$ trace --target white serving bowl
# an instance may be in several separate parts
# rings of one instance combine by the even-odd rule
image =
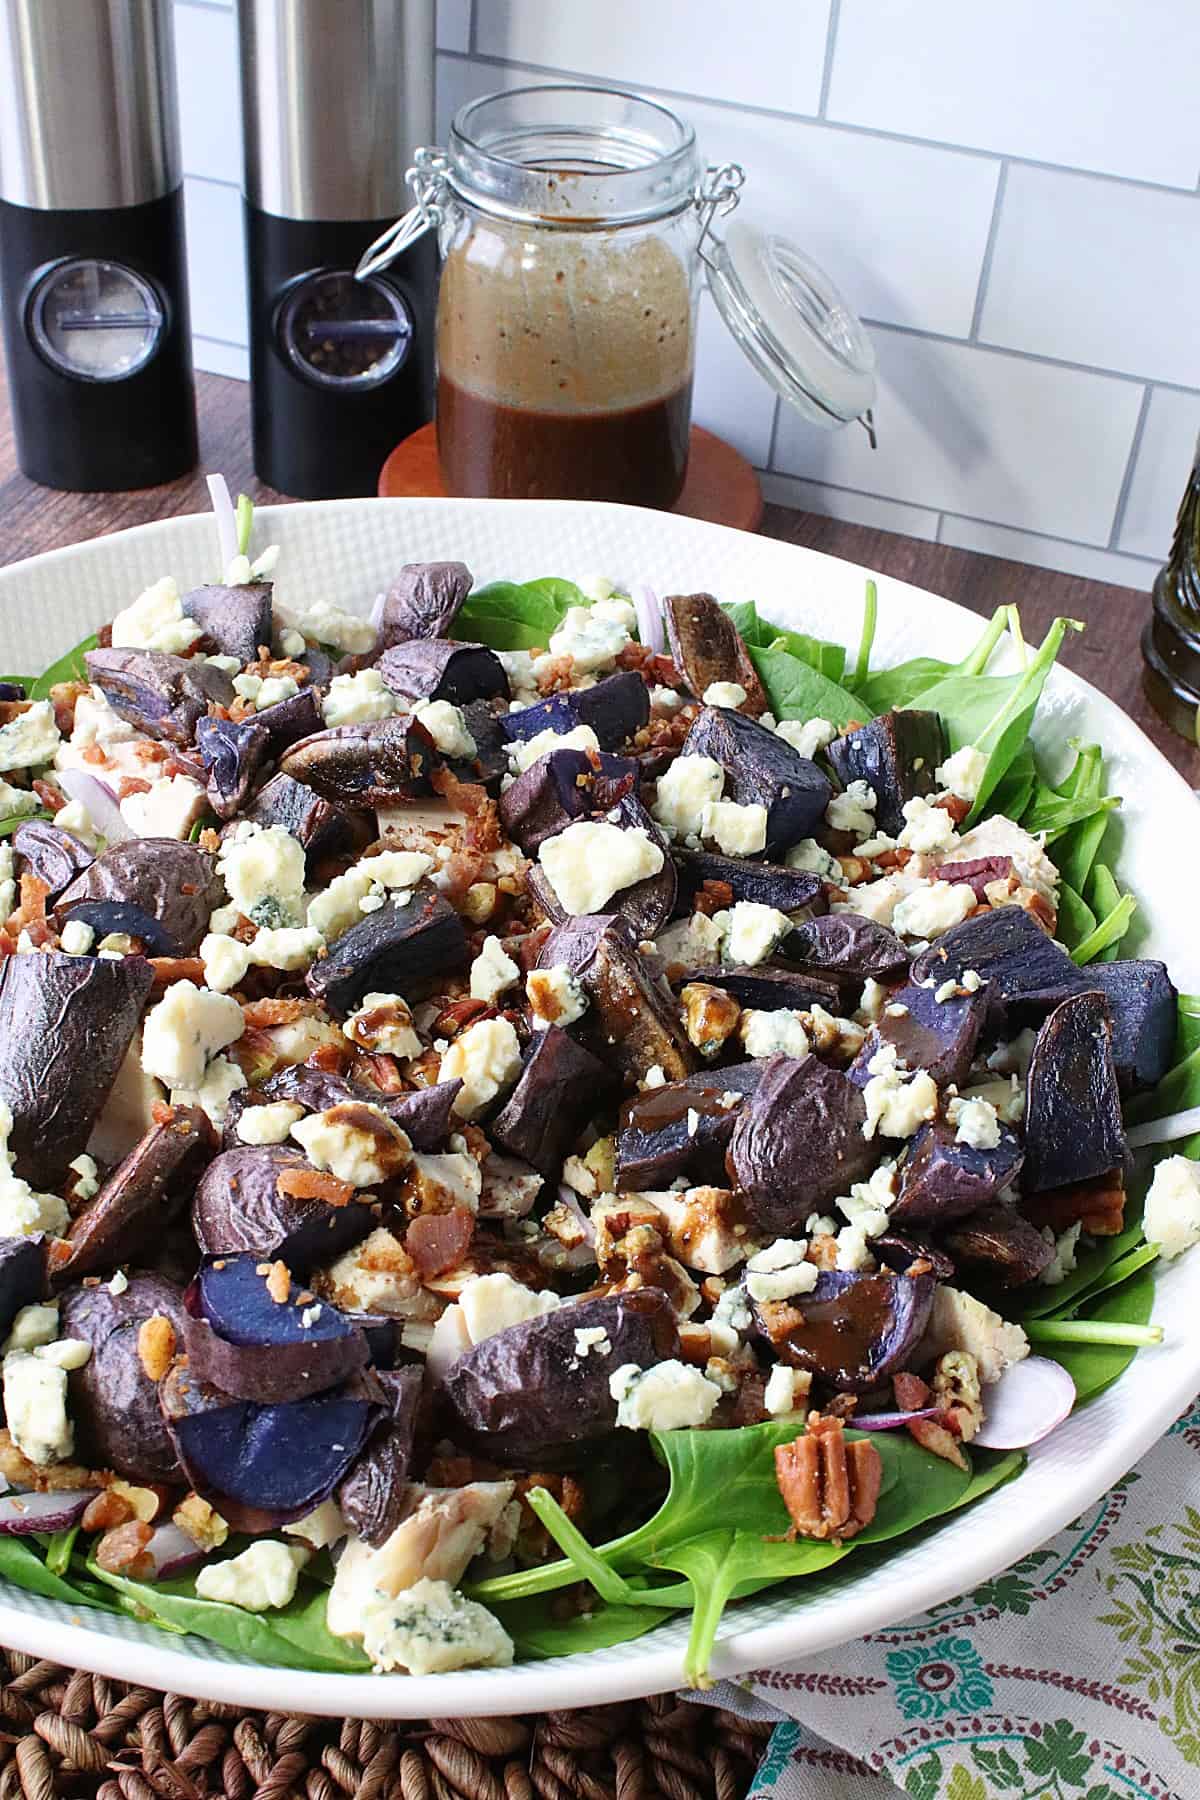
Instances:
[[[726,601],[753,599],[772,620],[857,646],[867,570],[809,550],[688,519],[600,503],[352,500],[263,508],[255,519],[254,548],[279,542],[278,590],[284,599],[323,598],[364,613],[404,561],[455,558],[467,562],[477,580],[605,574],[622,584],[645,580],[659,593],[709,591]],[[1020,1478],[907,1545],[899,1541],[861,1573],[854,1557],[829,1574],[734,1604],[726,1614],[712,1666],[715,1677],[794,1662],[952,1598],[1019,1559],[1071,1520],[1135,1463],[1191,1399],[1200,1383],[1200,1254],[1159,1272],[1154,1311],[1166,1341],[1139,1354],[1117,1384],[1035,1447]],[[197,1638],[172,1636],[129,1620],[51,1602],[0,1582],[0,1642],[33,1654],[138,1683],[256,1708],[373,1717],[506,1713],[597,1704],[668,1689],[680,1682],[688,1625],[683,1618],[619,1647],[516,1666],[423,1677],[307,1674],[245,1661]],[[1071,737],[1100,741],[1109,760],[1111,790],[1122,795],[1120,874],[1140,899],[1138,951],[1164,957],[1181,991],[1200,990],[1200,958],[1193,919],[1200,889],[1200,814],[1186,784],[1120,709],[1082,679],[1056,669],[1045,690],[1034,741],[1056,773],[1069,763]],[[217,576],[217,543],[210,515],[160,521],[0,569],[0,667],[36,672],[115,613],[150,582],[170,572],[185,589]],[[879,625],[873,661],[882,666],[921,653],[954,660],[976,640],[981,621],[962,607],[879,575]]]

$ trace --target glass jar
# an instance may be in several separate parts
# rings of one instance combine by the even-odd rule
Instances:
[[[409,177],[418,205],[371,246],[356,271],[361,279],[380,269],[425,230],[436,227],[443,261],[437,316],[437,427],[439,455],[446,492],[456,496],[609,500],[669,508],[679,496],[687,468],[699,288],[702,269],[726,323],[760,372],[818,423],[832,425],[868,413],[874,391],[873,352],[857,320],[825,277],[790,244],[743,227],[719,241],[710,232],[715,218],[736,206],[744,177],[737,165],[704,169],[692,127],[658,103],[613,89],[542,85],[490,95],[465,105],[455,117],[445,150],[421,149]]]

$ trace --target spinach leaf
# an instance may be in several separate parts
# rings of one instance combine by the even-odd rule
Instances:
[[[722,609],[729,617],[748,647],[760,649],[776,648],[795,656],[835,683],[842,682],[847,652],[840,644],[816,638],[773,623],[761,617],[754,602],[722,604]]]
[[[192,1574],[159,1583],[142,1583],[101,1570],[95,1563],[88,1563],[89,1573],[121,1594],[131,1614],[176,1632],[189,1632],[251,1658],[280,1666],[334,1673],[365,1671],[371,1665],[359,1646],[330,1634],[325,1623],[327,1591],[303,1580],[295,1598],[286,1607],[259,1614],[232,1605],[196,1598]]]
[[[68,1572],[74,1547],[79,1534],[79,1526],[73,1527],[53,1533],[48,1541],[45,1561],[47,1569],[53,1574],[64,1577]]]
[[[30,700],[40,700],[48,698],[52,687],[60,683],[71,681],[84,681],[88,679],[84,655],[97,647],[97,636],[92,634],[54,662],[27,686]]]
[[[587,599],[575,584],[560,578],[548,577],[521,584],[497,581],[477,590],[468,597],[456,619],[452,634],[459,639],[484,643],[495,650],[544,649],[572,606],[587,606]]]
[[[671,1617],[670,1611],[646,1606],[621,1606],[598,1602],[592,1611],[562,1620],[553,1617],[543,1599],[534,1597],[497,1606],[495,1612],[512,1639],[519,1657],[536,1660],[603,1649],[640,1637]]]
[[[23,824],[38,821],[48,821],[53,816],[47,811],[40,808],[32,812],[13,815],[0,819],[0,840],[9,837]]]
[[[1095,932],[1097,924],[1096,918],[1090,907],[1076,891],[1064,881],[1060,887],[1056,935],[1068,950],[1073,950]]]
[[[1089,895],[1092,906],[1101,909],[1101,915],[1095,929],[1071,951],[1072,959],[1081,966],[1102,957],[1111,961],[1128,930],[1137,906],[1136,898],[1130,894],[1122,896],[1111,873],[1104,864],[1096,864],[1092,873]]]
[[[1038,1353],[1052,1357],[1071,1373],[1077,1389],[1077,1404],[1081,1404],[1101,1392],[1117,1379],[1138,1352],[1133,1346],[1055,1343],[1037,1346]],[[1149,1319],[1154,1299],[1153,1268],[1146,1266],[1092,1303],[1085,1299],[1076,1316],[1092,1320],[1123,1324],[1145,1325]]]
[[[1002,779],[994,789],[984,810],[986,815],[999,814],[1019,822],[1037,786],[1038,778],[1031,745],[1027,742],[1020,748]]]
[[[1025,744],[1047,675],[1056,658],[1067,631],[1083,628],[1078,622],[1061,617],[1055,620],[1026,668],[1014,675],[993,677],[955,672],[927,688],[919,695],[921,708],[936,711],[942,718],[953,752],[969,744],[987,754],[986,768],[968,823],[980,816],[991,795]]]
[[[824,718],[840,728],[863,722],[864,703],[820,671],[786,649],[749,647],[750,657],[768,695],[776,719],[799,719]]]
[[[958,665],[927,657],[920,657],[869,675],[858,690],[860,697],[874,714],[913,705],[931,686],[952,675],[970,677],[982,674],[993,652],[1009,625],[1009,608],[1002,606],[996,610],[977,643]]]
[[[24,1537],[0,1537],[0,1576],[20,1587],[48,1598],[74,1604],[90,1604],[87,1596],[61,1573],[53,1571]]]

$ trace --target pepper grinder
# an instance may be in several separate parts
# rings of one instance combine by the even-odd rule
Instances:
[[[1175,731],[1193,741],[1200,737],[1200,512],[1200,444],[1198,440],[1191,474],[1180,504],[1170,555],[1153,584],[1151,614],[1142,635],[1143,679],[1146,693],[1156,711]]]
[[[357,282],[353,272],[368,243],[405,207],[405,170],[434,127],[434,0],[238,0],[245,156],[244,198],[248,277],[254,461],[259,478],[290,496],[320,498],[375,494],[380,467],[395,443],[431,418],[437,249],[431,239],[416,244],[383,275]]]
[[[18,460],[27,477],[55,489],[120,491],[170,480],[193,468],[197,457],[171,0],[0,0],[0,301]]]

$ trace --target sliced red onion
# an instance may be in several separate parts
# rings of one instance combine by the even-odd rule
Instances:
[[[0,1535],[19,1535],[68,1529],[78,1522],[88,1505],[101,1490],[91,1488],[38,1493],[10,1494],[0,1498]]]
[[[213,507],[217,531],[222,578],[238,554],[238,537],[236,513],[225,479],[221,474],[207,476],[207,485]]]
[[[633,584],[630,595],[637,617],[639,637],[641,644],[659,654],[664,654],[666,647],[665,627],[661,603],[655,593],[647,584]]]
[[[1126,1134],[1129,1147],[1133,1149],[1156,1144],[1177,1141],[1200,1131],[1200,1107],[1193,1107],[1161,1118],[1130,1127]]]
[[[205,1553],[188,1534],[174,1524],[169,1522],[156,1527],[144,1550],[153,1559],[154,1567],[151,1579],[167,1579],[202,1561]]]
[[[116,798],[103,782],[83,770],[75,769],[64,769],[56,772],[56,778],[65,792],[83,807],[96,831],[104,837],[109,847],[133,839],[137,835],[123,818]]]
[[[984,1388],[984,1423],[971,1442],[983,1447],[1002,1450],[1025,1448],[1041,1440],[1069,1415],[1075,1402],[1076,1388],[1072,1378],[1062,1366],[1049,1358],[1031,1356],[1008,1367],[998,1382]]]
[[[583,1209],[577,1194],[569,1185],[562,1183],[558,1190],[558,1202],[579,1224],[584,1234],[584,1240],[588,1246],[594,1248],[596,1240],[595,1226]]]
[[[860,1415],[852,1415],[847,1422],[851,1428],[869,1431],[883,1431],[901,1429],[917,1421],[939,1418],[941,1409],[934,1407],[913,1410]]]
[[[376,596],[370,610],[369,621],[377,633],[382,624],[383,612],[386,600],[386,591],[381,590]]]

